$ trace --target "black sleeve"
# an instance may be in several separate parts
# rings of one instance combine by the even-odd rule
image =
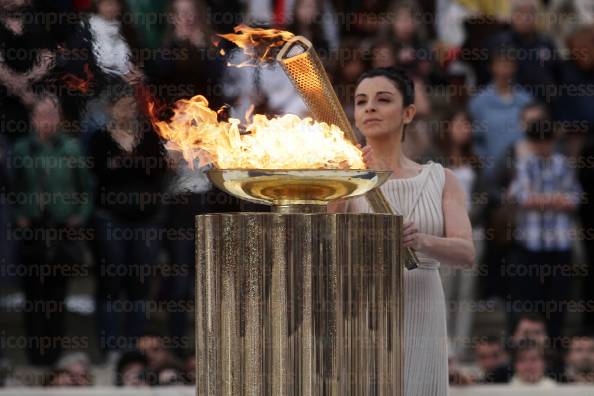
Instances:
[[[106,136],[107,132],[104,130],[100,130],[95,132],[91,138],[88,146],[88,150],[87,154],[90,160],[90,171],[96,179],[99,182],[106,179],[108,173],[107,162],[107,151]]]

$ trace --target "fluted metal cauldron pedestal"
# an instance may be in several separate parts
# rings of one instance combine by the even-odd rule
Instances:
[[[403,395],[403,318],[401,217],[381,214],[328,214],[237,213],[197,215],[196,351],[197,355],[197,394],[211,396],[226,395],[342,395]]]

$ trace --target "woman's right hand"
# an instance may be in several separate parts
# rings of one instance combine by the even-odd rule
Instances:
[[[404,221],[403,236],[403,246],[406,248],[411,248],[414,250],[420,250],[422,245],[422,240],[423,234],[419,233],[418,229],[414,222],[410,221]]]

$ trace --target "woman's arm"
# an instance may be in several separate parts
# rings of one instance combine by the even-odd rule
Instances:
[[[465,205],[465,194],[452,170],[445,169],[445,183],[442,200],[442,207],[444,219],[445,237],[438,237],[426,234],[418,233],[415,225],[411,222],[405,223],[404,238],[404,247],[411,247],[417,251],[432,257],[446,264],[458,267],[469,268],[473,266],[475,259],[475,250],[472,238],[472,229]]]

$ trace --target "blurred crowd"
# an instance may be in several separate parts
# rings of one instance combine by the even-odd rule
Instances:
[[[434,160],[453,170],[465,190],[480,260],[472,270],[441,269],[448,311],[451,384],[508,383],[512,386],[552,387],[559,383],[594,383],[594,202],[591,197],[594,182],[594,2],[587,0],[420,0],[416,1],[264,0],[0,0],[0,280],[4,289],[17,289],[24,294],[22,345],[28,364],[48,370],[46,386],[86,386],[94,384],[88,351],[64,341],[77,330],[66,328],[66,301],[70,284],[79,276],[92,278],[96,344],[101,356],[93,364],[109,364],[117,386],[144,386],[194,383],[193,343],[194,231],[193,216],[199,213],[267,209],[248,206],[212,187],[203,174],[169,152],[151,125],[147,106],[151,97],[171,106],[176,100],[202,93],[214,108],[229,103],[233,116],[242,119],[252,103],[256,113],[308,115],[306,107],[280,69],[272,65],[243,68],[225,67],[243,60],[240,51],[219,52],[212,43],[216,33],[229,33],[237,24],[285,29],[311,39],[350,118],[357,77],[368,68],[392,66],[405,70],[415,81],[417,116],[403,146],[408,156],[418,161]],[[477,315],[495,316],[502,311],[506,320],[477,332]],[[2,333],[1,359],[20,334]],[[164,327],[150,320],[153,309],[167,313]]]

